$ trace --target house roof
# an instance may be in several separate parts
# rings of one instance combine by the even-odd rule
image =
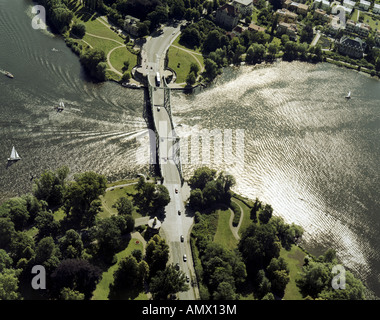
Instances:
[[[245,6],[253,5],[253,0],[235,0],[232,2]]]
[[[368,1],[364,0],[360,0],[360,4],[362,4],[370,6],[372,4]]]
[[[345,36],[344,36],[340,39],[340,43],[344,45],[352,47],[362,51],[364,50],[364,46],[365,44],[362,40],[358,38],[352,39]]]
[[[250,30],[256,31],[259,32],[265,32],[266,29],[260,26],[256,25],[252,23],[251,23],[248,28]]]
[[[237,9],[233,6],[230,4],[227,3],[223,5],[224,6],[218,8],[217,11],[223,11],[228,14],[227,15],[235,17],[236,16],[238,16]]]

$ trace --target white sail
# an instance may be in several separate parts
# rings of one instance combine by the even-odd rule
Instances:
[[[11,153],[11,155],[9,159],[7,160],[19,160],[21,159],[16,150],[14,146],[13,147]]]

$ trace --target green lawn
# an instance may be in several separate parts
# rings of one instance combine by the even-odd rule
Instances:
[[[121,259],[126,257],[131,254],[132,251],[136,249],[143,251],[143,245],[139,240],[139,243],[136,243],[137,239],[132,238],[129,243],[127,248],[120,252],[116,254],[117,258],[117,263],[113,265],[105,272],[103,272],[101,281],[98,284],[93,294],[92,300],[108,300],[109,289],[109,285],[113,282],[114,278],[113,277],[114,272],[117,270],[119,263]],[[147,297],[145,293],[141,293],[135,300],[147,300]]]
[[[114,50],[111,54],[110,57],[110,61],[114,68],[121,72],[124,66],[124,61],[129,61],[129,66],[128,70],[131,71],[131,70],[137,63],[137,55],[132,54],[126,47],[122,47],[124,48],[119,48]]]
[[[218,216],[219,214],[216,233],[214,237],[214,242],[217,243],[221,244],[224,248],[232,250],[236,248],[238,242],[235,238],[231,231],[229,223],[229,221],[231,213],[229,209],[225,210],[218,210]]]
[[[196,63],[199,67],[199,75],[204,67],[204,61],[203,57],[200,53],[199,48],[193,49],[188,48],[178,43],[180,37],[177,37],[168,51],[168,66],[174,70],[177,74],[177,78],[176,83],[184,83],[188,74],[189,74],[190,68],[191,63]],[[188,52],[183,50],[189,50],[196,58],[196,59]],[[173,47],[175,46],[180,48]]]
[[[127,193],[131,194],[135,194],[136,192],[134,184],[129,186],[121,187],[116,187],[112,190],[107,191],[104,196],[101,196],[100,198],[102,202],[102,210],[99,214],[99,217],[103,218],[112,216],[113,215],[117,214],[117,210],[111,206],[119,199],[119,198],[127,195]],[[132,215],[134,219],[141,217],[141,216],[135,209]],[[132,196],[128,196],[130,197],[128,198],[132,200]]]
[[[124,39],[107,26],[107,22],[97,19],[97,14],[89,11],[80,4],[78,0],[71,0],[68,5],[73,9],[75,16],[74,20],[83,23],[86,28],[86,33],[83,39],[84,42],[89,44],[94,48],[102,49],[106,55],[113,49],[124,44]],[[122,69],[125,61],[129,61],[129,72],[137,63],[137,55],[133,54],[124,46],[124,48],[115,49],[111,54],[109,63],[119,72],[123,73]],[[112,72],[111,77],[116,80],[120,80],[120,76]],[[96,37],[103,37],[109,39],[102,39]]]
[[[286,285],[285,293],[283,299],[286,300],[302,300],[303,298],[297,286],[295,281],[298,277],[299,272],[301,272],[304,261],[304,257],[307,255],[297,246],[292,244],[291,250],[288,251],[281,247],[280,256],[284,258],[288,265],[290,272],[290,282]]]

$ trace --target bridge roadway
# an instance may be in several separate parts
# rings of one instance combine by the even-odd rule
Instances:
[[[158,159],[162,176],[164,180],[163,184],[167,187],[170,195],[171,201],[165,208],[165,218],[162,222],[162,230],[169,247],[170,254],[169,263],[179,264],[180,270],[190,277],[189,290],[178,294],[178,298],[182,300],[196,300],[199,296],[198,287],[190,284],[196,279],[189,240],[191,227],[193,223],[193,217],[186,215],[184,204],[184,191],[182,186],[180,173],[174,161],[173,153],[176,140],[176,136],[175,131],[172,125],[171,117],[165,105],[165,90],[171,90],[164,87],[163,79],[161,75],[159,87],[155,78],[158,71],[160,75],[164,74],[164,60],[166,52],[172,42],[178,35],[180,31],[180,24],[176,27],[163,27],[163,33],[158,37],[153,37],[144,45],[142,55],[143,69],[147,70],[148,83],[151,88],[151,103],[154,122],[158,136]],[[183,261],[186,254],[187,260]],[[181,236],[185,238],[181,242]]]

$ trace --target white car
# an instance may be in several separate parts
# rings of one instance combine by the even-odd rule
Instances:
[[[187,261],[187,257],[185,253],[183,256],[183,261],[186,262]]]

